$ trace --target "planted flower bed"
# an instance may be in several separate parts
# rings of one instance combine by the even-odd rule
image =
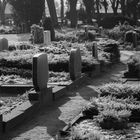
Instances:
[[[65,139],[68,140],[74,140],[81,139],[79,140],[91,139],[95,139],[100,140],[105,139],[115,140],[119,139],[123,140],[128,139],[138,139],[140,138],[140,134],[139,130],[140,126],[140,102],[139,104],[140,98],[140,91],[139,86],[134,86],[128,84],[114,83],[110,83],[112,84],[107,84],[100,87],[98,91],[100,97],[96,98],[92,98],[87,106],[82,110],[81,115],[78,119],[76,119],[74,123],[68,127],[65,127],[64,131],[60,131],[60,137]]]

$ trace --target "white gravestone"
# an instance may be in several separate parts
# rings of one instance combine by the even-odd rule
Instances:
[[[45,30],[44,33],[44,44],[46,45],[50,45],[51,43],[51,34],[49,30]]]

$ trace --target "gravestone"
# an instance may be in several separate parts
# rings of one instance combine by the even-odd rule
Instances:
[[[36,54],[33,58],[33,84],[36,91],[39,91],[46,88],[47,86],[48,81],[49,77],[49,70],[48,61],[47,54],[45,53],[39,53],[41,54]]]
[[[0,41],[0,51],[7,50],[8,50],[8,40],[5,38],[1,38]]]
[[[138,35],[136,31],[127,31],[125,34],[125,42],[129,42],[133,43],[133,47],[136,48],[137,48],[138,42]]]
[[[138,42],[137,37],[138,36],[136,32],[134,30],[133,35],[133,47],[136,48],[137,48],[137,40]]]
[[[51,34],[49,30],[45,30],[44,33],[44,44],[46,45],[50,45],[51,41]]]
[[[125,34],[125,42],[129,42],[133,43],[133,31],[131,29],[129,32],[128,30]]]
[[[97,60],[98,58],[98,48],[96,43],[93,43],[92,50],[92,56],[96,58]]]
[[[69,68],[70,76],[71,80],[75,80],[80,77],[81,77],[81,66],[82,68],[81,63],[81,56],[80,49],[78,48],[76,49],[72,49],[70,55],[69,64]]]

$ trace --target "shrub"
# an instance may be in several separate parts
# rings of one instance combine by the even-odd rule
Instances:
[[[109,38],[117,40],[122,39],[120,40],[124,40],[125,36],[125,34],[126,32],[134,29],[135,28],[130,25],[123,24],[115,26],[113,29],[107,30],[109,31],[105,33],[107,34]]]
[[[91,103],[89,104],[83,108],[82,112],[84,116],[91,117],[95,116],[93,115],[98,115],[99,111],[98,110],[98,106],[94,104]]]
[[[9,52],[10,51],[16,50],[16,45],[12,44],[14,45],[9,45],[8,50],[9,48]]]
[[[107,16],[103,18],[99,24],[99,26],[103,26],[101,27],[106,28],[112,29],[110,28],[116,27],[114,26],[119,24],[120,21],[122,25],[126,20],[130,25],[135,25],[135,23],[133,19],[121,16]]]
[[[139,103],[137,104],[132,103],[127,105],[128,108],[131,112],[131,116],[129,118],[130,122],[140,122],[140,104]]]
[[[84,132],[84,130],[82,131],[80,127],[80,126],[77,125],[77,126],[72,127],[71,132],[69,139],[70,140],[104,140],[104,138],[99,132],[94,130],[89,132],[85,130]]]
[[[138,86],[130,85],[130,84],[114,83],[108,83],[110,84],[106,84],[100,87],[99,90],[100,96],[112,96],[120,99],[121,98],[125,99],[126,98],[137,98],[135,99],[139,101],[140,99],[140,90]]]
[[[140,61],[139,56],[138,56],[134,55],[136,56],[131,56],[127,63],[128,69],[129,70],[125,73],[124,74],[125,77],[134,78],[139,78],[140,76]]]
[[[100,57],[102,61],[103,60],[113,63],[117,63],[120,59],[120,52],[119,47],[118,43],[119,45],[118,41],[117,41],[110,39],[108,39],[104,40],[106,39],[102,40],[99,42],[98,43],[98,50],[100,50],[99,53],[99,59]]]
[[[51,36],[51,41],[54,41],[55,39],[55,33],[53,23],[51,17],[46,17],[43,22],[44,31],[45,30],[50,30]]]
[[[128,126],[128,121],[131,114],[131,112],[127,110],[115,111],[117,110],[111,109],[112,110],[107,109],[109,110],[105,110],[101,112],[99,116],[97,116],[97,121],[103,130],[104,129],[112,129],[119,130],[126,129]]]
[[[44,32],[43,28],[38,25],[34,24],[31,26],[31,39],[32,43],[34,43],[38,44],[43,43],[44,39]]]
[[[120,58],[120,54],[119,47],[116,43],[114,44],[108,44],[104,46],[104,52],[109,53],[110,53],[110,62],[113,62],[114,63],[119,61]]]

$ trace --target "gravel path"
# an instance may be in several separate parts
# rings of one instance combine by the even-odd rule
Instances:
[[[78,115],[83,106],[85,106],[88,102],[88,100],[92,97],[97,96],[96,89],[99,85],[100,86],[105,83],[116,81],[120,80],[122,72],[126,70],[126,66],[122,63],[121,63],[114,66],[106,72],[102,72],[101,76],[97,78],[90,79],[83,85],[78,89],[74,91],[69,92],[66,96],[59,100],[55,102],[53,106],[45,108],[41,111],[35,116],[34,115],[32,121],[27,121],[22,125],[20,127],[16,128],[7,135],[5,137],[3,140],[46,140],[53,139],[59,130],[61,129],[67,124],[77,115]]]

